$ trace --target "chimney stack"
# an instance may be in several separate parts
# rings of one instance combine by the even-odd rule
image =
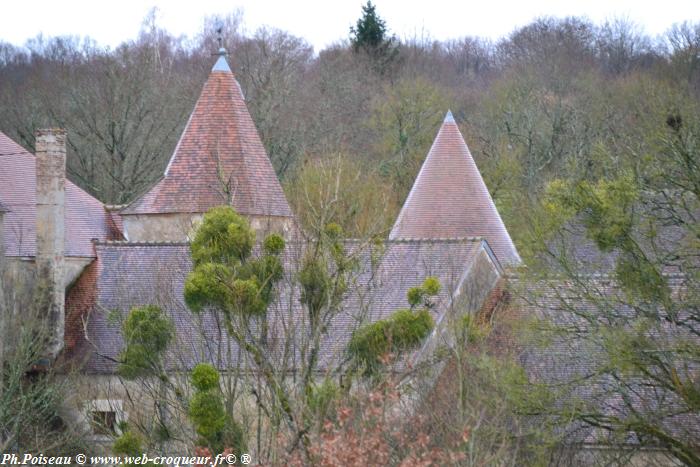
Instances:
[[[64,274],[65,234],[64,226],[65,204],[66,131],[62,129],[42,129],[36,131],[36,262],[39,289],[41,312],[46,311],[48,338],[47,355],[51,360],[55,359],[63,348],[64,340],[64,321],[65,291],[63,281]]]
[[[0,203],[0,362],[3,362],[3,346],[2,342],[6,340],[4,332],[6,306],[4,292],[4,286],[3,282],[4,278],[5,261],[4,246],[4,227],[3,223],[5,214],[9,210]],[[2,377],[0,374],[0,385],[1,387]]]
[[[2,269],[4,254],[4,225],[3,227],[4,214],[9,211],[0,201],[0,272]]]

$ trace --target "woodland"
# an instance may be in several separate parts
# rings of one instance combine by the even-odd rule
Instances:
[[[123,205],[135,199],[161,177],[214,61],[218,27],[223,29],[222,43],[261,138],[296,216],[321,253],[296,274],[311,316],[331,316],[344,289],[347,259],[340,237],[376,242],[386,237],[447,112],[451,110],[525,265],[509,293],[529,310],[544,310],[556,303],[561,314],[527,313],[507,305],[485,320],[465,317],[456,329],[458,345],[448,357],[457,377],[432,392],[426,416],[395,423],[387,413],[400,392],[392,378],[380,379],[362,372],[385,364],[385,354],[400,351],[383,340],[369,357],[360,344],[407,326],[396,320],[356,333],[353,341],[365,364],[356,375],[362,390],[347,391],[335,382],[306,379],[300,390],[283,390],[276,378],[268,378],[260,406],[268,408],[270,433],[253,435],[223,412],[232,412],[213,366],[196,366],[191,376],[194,393],[185,410],[201,438],[192,444],[217,452],[253,447],[261,463],[306,465],[623,465],[640,452],[659,452],[664,460],[700,466],[700,271],[698,260],[700,229],[700,21],[675,24],[664,35],[653,37],[627,18],[615,18],[598,25],[583,17],[540,18],[495,41],[469,35],[439,42],[426,34],[400,38],[392,35],[390,18],[382,18],[368,1],[351,30],[338,32],[339,42],[316,51],[304,39],[270,27],[244,34],[244,13],[207,18],[197,37],[175,37],[159,26],[155,11],[145,18],[138,38],[109,50],[84,37],[37,37],[20,46],[0,42],[0,130],[33,152],[34,130],[48,126],[68,128],[68,178],[106,204]],[[237,277],[242,287],[259,275],[280,278],[278,254],[286,247],[280,237],[269,236],[259,258],[252,258],[248,226],[234,212],[212,212],[191,248],[198,269],[188,279],[185,297],[191,309],[227,302],[206,281],[220,273]],[[156,307],[134,308],[122,326],[128,342],[119,371],[127,381],[162,373],[158,355],[170,339],[167,320]],[[585,350],[595,362],[589,374],[532,382],[523,367],[523,348]],[[53,413],[66,380],[57,380],[30,393],[17,386],[0,394],[0,427]],[[228,247],[241,255],[232,264],[219,264],[203,245],[222,221],[243,232]],[[136,453],[161,446],[163,430],[132,427],[114,441],[115,452]],[[608,448],[595,457],[584,457],[565,438],[572,423],[604,433]],[[408,292],[409,313],[424,317],[441,285],[427,280]],[[16,437],[30,448],[60,449],[65,437],[38,431]],[[583,239],[609,261],[579,260],[571,253]],[[576,397],[587,383],[603,389],[595,405]],[[260,288],[256,312],[260,316],[269,305],[271,290]],[[625,409],[612,413],[599,403],[614,396]],[[607,274],[607,282],[591,278],[590,267]],[[30,358],[17,352],[14,369]],[[26,410],[11,409],[18,400],[27,400]],[[139,347],[153,359],[144,363]],[[228,332],[236,338],[235,319]]]

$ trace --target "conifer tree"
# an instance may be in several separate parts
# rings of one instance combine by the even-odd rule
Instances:
[[[386,42],[386,22],[377,15],[375,7],[370,0],[366,5],[362,7],[362,17],[358,19],[356,26],[350,28],[351,36],[351,42],[355,51],[363,50],[368,51],[376,50]]]
[[[376,69],[379,73],[384,74],[399,53],[394,43],[394,39],[388,36],[386,24],[384,20],[378,16],[375,6],[369,0],[366,5],[362,7],[362,16],[358,19],[356,26],[350,27],[351,38],[351,42],[353,49],[356,53],[366,53],[371,59]]]

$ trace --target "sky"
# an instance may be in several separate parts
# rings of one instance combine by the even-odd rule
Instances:
[[[18,45],[41,33],[45,36],[69,35],[93,37],[101,46],[114,47],[123,41],[136,38],[143,19],[154,6],[158,8],[158,24],[175,35],[193,36],[201,31],[204,16],[228,13],[242,8],[245,30],[251,32],[264,25],[281,29],[306,39],[317,51],[348,36],[349,27],[359,18],[364,0],[123,0],[0,0],[0,40]],[[461,0],[375,0],[378,14],[385,20],[391,32],[401,38],[419,36],[442,40],[470,35],[497,39],[539,16],[585,16],[597,23],[616,17],[624,17],[637,23],[653,36],[661,34],[673,24],[687,20],[700,22],[700,0],[586,0],[475,1]]]

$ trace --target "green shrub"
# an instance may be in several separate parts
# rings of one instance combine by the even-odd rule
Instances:
[[[145,350],[155,353],[165,350],[172,337],[173,331],[172,324],[159,307],[152,305],[133,308],[129,314],[123,326],[124,336],[127,343],[138,343],[144,346]]]
[[[211,365],[206,363],[197,364],[192,371],[191,378],[193,386],[200,391],[209,391],[207,390],[218,388],[220,376],[218,371]]]
[[[366,374],[373,374],[381,365],[381,360],[383,356],[391,352],[400,352],[416,347],[427,337],[434,327],[434,322],[428,310],[423,309],[416,312],[409,310],[399,310],[388,318],[364,326],[358,329],[353,333],[348,347],[349,351],[359,365],[365,368]]]
[[[257,315],[266,312],[266,305],[261,297],[261,292],[257,281],[254,277],[250,279],[235,279],[231,285],[230,294],[235,310],[241,314],[246,315]]]
[[[190,401],[189,412],[189,416],[195,426],[196,431],[199,435],[208,440],[216,439],[219,434],[225,426],[226,418],[224,406],[219,393],[214,390],[196,392]]]
[[[320,385],[313,386],[308,396],[308,404],[309,408],[313,414],[323,418],[328,414],[333,405],[340,395],[340,388],[330,379],[326,378]]]
[[[269,234],[265,239],[263,243],[263,248],[266,254],[271,255],[278,255],[284,250],[285,246],[285,241],[280,235],[276,234]]]
[[[155,362],[150,359],[151,354],[147,351],[143,345],[137,344],[130,344],[120,353],[120,362],[117,370],[118,374],[127,379],[133,379],[148,374]]]
[[[413,307],[420,305],[423,301],[424,295],[424,291],[422,287],[413,287],[408,290],[407,295],[407,299],[410,306]]]
[[[423,285],[410,288],[407,293],[407,298],[408,302],[412,308],[422,304],[426,306],[430,305],[428,298],[437,295],[440,290],[440,284],[438,279],[434,277],[429,277],[424,280]]]
[[[431,277],[426,278],[423,283],[422,287],[426,295],[430,296],[434,296],[438,294],[440,290],[441,286],[439,280],[435,277]]]
[[[343,229],[339,224],[335,223],[330,223],[325,226],[324,232],[330,239],[334,240],[342,238],[343,234]]]
[[[299,273],[298,277],[301,287],[301,294],[300,301],[309,308],[310,313],[313,315],[317,314],[328,300],[329,290],[331,286],[331,278],[325,262],[320,258],[308,256],[305,260]]]
[[[112,449],[114,454],[120,455],[137,457],[142,455],[143,451],[142,447],[143,441],[140,435],[130,430],[125,432],[115,440]]]
[[[229,304],[227,300],[229,296],[229,289],[227,284],[232,280],[232,272],[225,266],[221,264],[209,263],[204,263],[196,266],[194,270],[189,274],[185,282],[184,289],[184,297],[186,305],[193,311],[198,312],[208,306],[217,306],[223,308],[227,308]]]
[[[267,254],[256,260],[250,260],[238,270],[238,277],[242,279],[255,279],[260,286],[259,297],[266,306],[275,298],[273,293],[275,284],[282,278],[284,272],[281,260],[278,256]]]
[[[120,362],[117,373],[130,380],[147,373],[156,366],[172,338],[174,331],[172,323],[158,306],[149,305],[141,307],[136,307],[132,309],[123,324],[122,328],[126,346],[120,356]]]
[[[247,258],[251,253],[255,240],[255,232],[251,229],[247,220],[236,213],[234,209],[228,206],[219,206],[211,209],[205,214],[201,223],[190,246],[192,258],[196,266],[203,263],[221,263],[228,264],[240,262]]]
[[[435,325],[429,310],[423,309],[416,312],[409,310],[400,310],[394,313],[391,318],[391,335],[393,339],[394,350],[404,350],[418,346],[430,333]]]

